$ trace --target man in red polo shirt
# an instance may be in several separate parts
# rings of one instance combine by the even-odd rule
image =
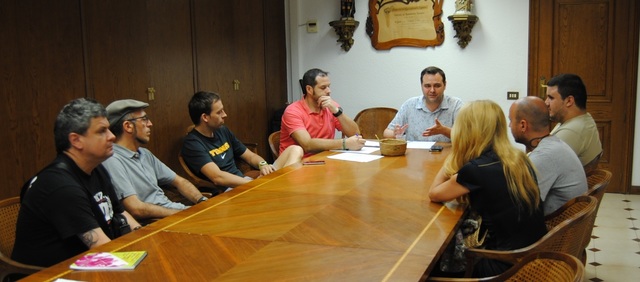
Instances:
[[[331,98],[330,82],[327,72],[316,68],[306,71],[300,83],[303,90],[303,99],[295,102],[287,107],[282,118],[279,152],[283,152],[288,146],[299,145],[304,149],[305,157],[321,151],[334,149],[353,150],[359,150],[364,146],[365,140],[361,138],[357,124],[345,114],[339,104]],[[349,138],[335,139],[335,129],[343,132]]]

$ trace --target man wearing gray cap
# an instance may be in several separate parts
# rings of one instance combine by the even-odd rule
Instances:
[[[207,200],[195,186],[187,180],[179,176],[151,153],[148,149],[140,147],[149,142],[152,123],[149,119],[144,109],[148,107],[147,103],[130,99],[113,101],[107,108],[110,125],[110,129],[116,137],[116,141],[114,145],[114,155],[103,163],[110,174],[118,197],[122,202],[125,209],[137,219],[145,219],[162,218],[173,214],[188,207],[181,203],[173,202],[166,196],[160,186],[173,185],[186,198],[195,203]]]

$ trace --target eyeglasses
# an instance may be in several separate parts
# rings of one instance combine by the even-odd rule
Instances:
[[[125,121],[134,122],[139,119],[143,121],[144,123],[148,123],[149,122],[149,118],[146,114],[145,116],[134,118],[128,119]]]

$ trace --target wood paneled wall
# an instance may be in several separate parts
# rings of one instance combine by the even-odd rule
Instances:
[[[78,0],[0,0],[0,66],[0,97],[3,101],[0,116],[3,121],[0,129],[5,135],[0,140],[0,199],[18,195],[22,183],[56,157],[53,136],[53,123],[60,108],[70,100],[81,97],[92,97],[106,105],[117,99],[131,98],[149,102],[147,111],[153,123],[151,141],[147,146],[154,154],[178,173],[183,174],[177,159],[185,129],[191,123],[188,116],[187,103],[193,93],[199,89],[221,93],[228,114],[227,125],[245,142],[256,142],[261,155],[268,157],[268,127],[272,114],[286,103],[286,72],[284,14],[284,0],[189,0],[163,0],[94,1]],[[154,88],[154,99],[150,100],[147,88]],[[233,79],[240,82],[238,91],[233,89]]]

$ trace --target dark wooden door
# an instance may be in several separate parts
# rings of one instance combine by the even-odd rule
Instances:
[[[56,154],[54,143],[53,128],[55,118],[63,105],[73,99],[85,96],[82,44],[80,23],[79,0],[40,1],[26,0],[0,0],[0,7],[0,73],[0,131],[4,135],[0,140],[0,199],[19,195],[19,189],[25,181],[52,160]]]
[[[194,92],[194,86],[195,82],[191,26],[190,2],[182,0],[148,0],[147,5],[147,10],[150,15],[147,20],[149,39],[148,57],[149,65],[149,87],[155,88],[154,100],[150,102],[149,114],[157,124],[153,130],[153,145],[162,155],[156,155],[179,174],[181,167],[178,160],[178,155],[181,148],[186,126],[191,124],[188,111],[188,103]]]
[[[130,1],[83,1],[87,50],[88,95],[94,97],[106,106],[114,100],[129,98],[147,102],[151,105],[146,111],[153,123],[151,140],[147,147],[162,161],[176,171],[180,166],[177,158],[185,128],[190,124],[187,108],[187,104],[194,90],[194,84],[190,12],[190,1],[176,0],[157,1],[153,0],[132,0]]]
[[[241,141],[246,142],[258,143],[258,153],[267,158],[269,150],[267,146],[267,130],[270,120],[267,113],[266,95],[264,9],[262,0],[213,1],[209,0],[194,0],[194,28],[197,68],[197,90],[210,91],[220,94],[228,117],[225,123]]]
[[[561,73],[575,73],[581,76],[587,87],[588,97],[587,109],[596,121],[603,147],[603,155],[598,166],[612,171],[613,178],[606,191],[624,193],[629,191],[631,181],[637,72],[639,4],[634,0],[530,0],[530,33],[529,94],[544,97],[545,89],[541,85],[552,76]]]

